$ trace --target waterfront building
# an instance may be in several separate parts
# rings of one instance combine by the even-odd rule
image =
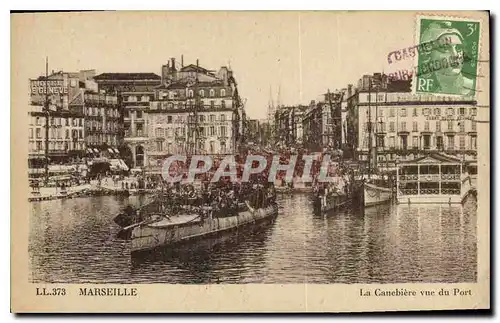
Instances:
[[[344,149],[347,135],[347,126],[346,122],[347,114],[347,101],[348,93],[352,88],[350,85],[348,89],[343,89],[325,93],[320,101],[311,101],[308,109],[303,114],[302,119],[304,143],[305,147],[312,151],[320,151],[326,148],[337,149]]]
[[[230,69],[224,66],[216,73],[194,64],[177,67],[174,58],[168,63],[162,67],[162,84],[154,88],[154,99],[150,104],[148,115],[148,132],[149,138],[146,150],[150,168],[160,167],[163,160],[168,155],[181,153],[194,154],[232,154],[238,149],[238,143],[243,140],[243,131],[244,111],[239,98],[233,73]]]
[[[393,81],[380,73],[373,76],[365,76],[361,79],[355,92],[347,100],[348,118],[348,137],[350,146],[355,147],[357,160],[374,162],[370,167],[387,168],[394,168],[397,158],[403,160],[411,160],[432,153],[438,152],[457,157],[465,161],[475,161],[477,154],[477,127],[475,119],[477,114],[476,102],[470,98],[428,95],[421,94],[417,95],[411,94],[411,82],[402,80]]]
[[[303,105],[298,105],[296,106],[282,106],[277,109],[275,113],[275,119],[274,124],[275,124],[278,141],[281,145],[288,146],[302,146],[304,134],[303,127],[303,119],[308,107]]]
[[[71,104],[79,95],[94,75],[94,71],[81,71],[77,73],[61,72],[52,72],[48,77],[42,76],[35,79],[30,79],[30,103],[28,111],[29,119],[29,162],[30,168],[43,168],[47,159],[50,164],[63,164],[82,158],[86,155],[85,134],[84,122],[85,118],[82,107]],[[46,156],[46,127],[48,127],[48,156]],[[45,109],[46,101],[49,111]]]
[[[112,94],[117,96],[118,109],[117,120],[119,125],[115,132],[117,144],[121,156],[129,167],[144,167],[147,161],[145,151],[145,147],[148,141],[147,116],[150,102],[153,98],[154,94],[154,88],[161,84],[161,77],[153,73],[103,73],[94,78],[98,84],[100,90],[107,94]]]

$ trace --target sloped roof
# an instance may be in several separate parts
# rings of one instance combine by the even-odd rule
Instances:
[[[460,159],[454,156],[448,155],[441,153],[431,153],[431,154],[424,156],[411,160],[406,161],[402,161],[402,164],[408,163],[415,164],[415,163],[422,164],[434,164],[442,162],[447,163],[459,163]]]
[[[95,80],[152,80],[150,79],[156,80],[160,80],[161,78],[160,76],[154,73],[103,73],[94,77]]]

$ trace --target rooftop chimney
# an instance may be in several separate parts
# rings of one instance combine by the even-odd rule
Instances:
[[[175,58],[171,58],[172,68],[173,71],[177,70],[176,69],[175,62]]]

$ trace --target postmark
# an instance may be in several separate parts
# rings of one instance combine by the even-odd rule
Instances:
[[[429,17],[417,16],[417,43],[424,43],[435,42],[443,44],[439,46],[425,46],[416,54],[417,70],[413,84],[413,92],[418,93],[427,93],[443,95],[454,95],[471,97],[475,96],[477,83],[478,67],[477,63],[479,50],[481,27],[480,22],[472,20],[451,18],[435,16]],[[441,42],[440,39],[446,39],[446,42]]]

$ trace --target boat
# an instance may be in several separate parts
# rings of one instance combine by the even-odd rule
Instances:
[[[475,193],[475,186],[474,177],[465,171],[464,164],[461,160],[453,156],[447,155],[440,153],[434,153],[411,160],[402,161],[397,171],[397,199],[398,203],[433,204],[462,204],[468,196]]]
[[[393,195],[393,191],[391,188],[378,185],[367,182],[363,182],[363,204],[365,207],[369,207],[373,206],[387,203],[391,202]]]
[[[161,247],[173,246],[179,244],[198,239],[217,236],[227,232],[240,230],[247,226],[255,226],[267,221],[271,221],[275,219],[278,213],[278,208],[276,202],[265,207],[253,209],[246,201],[246,208],[239,210],[234,214],[225,217],[224,214],[215,212],[211,207],[204,207],[202,210],[190,212],[183,212],[174,216],[166,216],[163,214],[154,214],[152,217],[132,225],[130,239],[132,244],[131,249],[132,254],[135,254]]]
[[[348,205],[351,201],[349,197],[345,194],[336,192],[332,192],[325,195],[316,195],[313,200],[314,210],[316,214],[325,214],[333,211],[338,210]]]
[[[188,242],[205,238],[218,237],[224,234],[245,229],[249,226],[257,226],[274,221],[278,213],[278,207],[274,198],[262,198],[266,191],[257,189],[243,202],[233,203],[234,207],[226,207],[200,203],[199,198],[188,199],[181,205],[171,206],[169,199],[158,198],[138,209],[130,208],[114,219],[122,228],[117,237],[131,241],[131,251],[132,255],[158,248],[174,248],[179,245]]]

